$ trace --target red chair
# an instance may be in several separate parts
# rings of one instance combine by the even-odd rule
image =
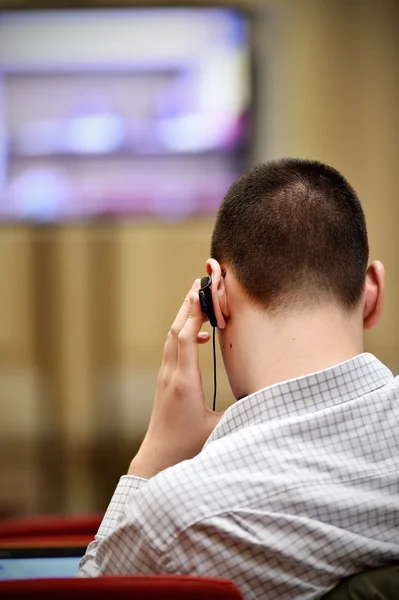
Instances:
[[[131,599],[138,600],[243,600],[241,593],[235,585],[227,579],[206,578],[168,575],[168,576],[103,577],[88,579],[50,579],[0,582],[0,598],[23,600],[72,600],[127,600]]]
[[[57,546],[64,543],[73,543],[79,545],[87,545],[94,537],[98,529],[102,519],[102,515],[95,515],[93,516],[74,517],[56,516],[48,516],[29,518],[21,518],[0,520],[0,544],[10,542],[16,542],[23,541],[25,544],[30,542],[42,545],[48,543],[57,542]]]

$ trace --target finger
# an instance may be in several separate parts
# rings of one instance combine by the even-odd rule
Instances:
[[[197,341],[200,330],[205,321],[205,318],[202,312],[198,293],[195,292],[190,295],[190,309],[188,317],[178,336],[178,368],[187,373],[193,373],[199,370],[199,358],[198,354]]]
[[[197,344],[201,344],[200,345],[207,343],[208,341],[209,343],[210,337],[209,333],[205,332],[200,332],[197,337]]]
[[[200,289],[200,280],[196,278],[190,290],[186,296],[181,307],[180,308],[172,325],[168,334],[166,343],[164,348],[163,363],[166,363],[170,365],[177,364],[177,352],[178,336],[182,328],[188,317],[190,309],[190,295]]]
[[[193,293],[199,291],[200,287],[200,279],[196,279],[193,284],[184,301],[172,325],[171,329],[178,334],[181,330],[185,323],[189,315],[190,309],[190,298]]]

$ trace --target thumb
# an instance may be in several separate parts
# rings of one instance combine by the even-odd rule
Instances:
[[[187,372],[187,371],[198,370],[199,366],[198,346],[197,344],[198,336],[205,319],[201,307],[198,293],[195,292],[190,295],[190,304],[189,315],[178,336],[178,367]]]

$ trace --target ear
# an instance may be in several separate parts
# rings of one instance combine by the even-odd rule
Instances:
[[[378,323],[381,317],[383,309],[385,297],[385,269],[382,263],[378,261],[373,261],[367,269],[364,296],[363,321],[363,325],[364,329],[370,329]]]
[[[215,259],[209,258],[206,264],[207,273],[212,277],[212,283],[211,287],[213,306],[218,326],[220,329],[224,329],[229,316],[225,282],[220,265]]]

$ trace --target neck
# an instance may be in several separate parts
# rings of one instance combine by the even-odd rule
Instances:
[[[299,377],[328,368],[351,358],[363,352],[363,336],[361,316],[357,314],[345,317],[339,309],[329,308],[314,308],[286,315],[275,319],[252,309],[250,314],[241,317],[240,322],[245,324],[245,328],[237,332],[242,350],[240,354],[240,372],[245,373],[241,396],[247,395],[276,383]]]

